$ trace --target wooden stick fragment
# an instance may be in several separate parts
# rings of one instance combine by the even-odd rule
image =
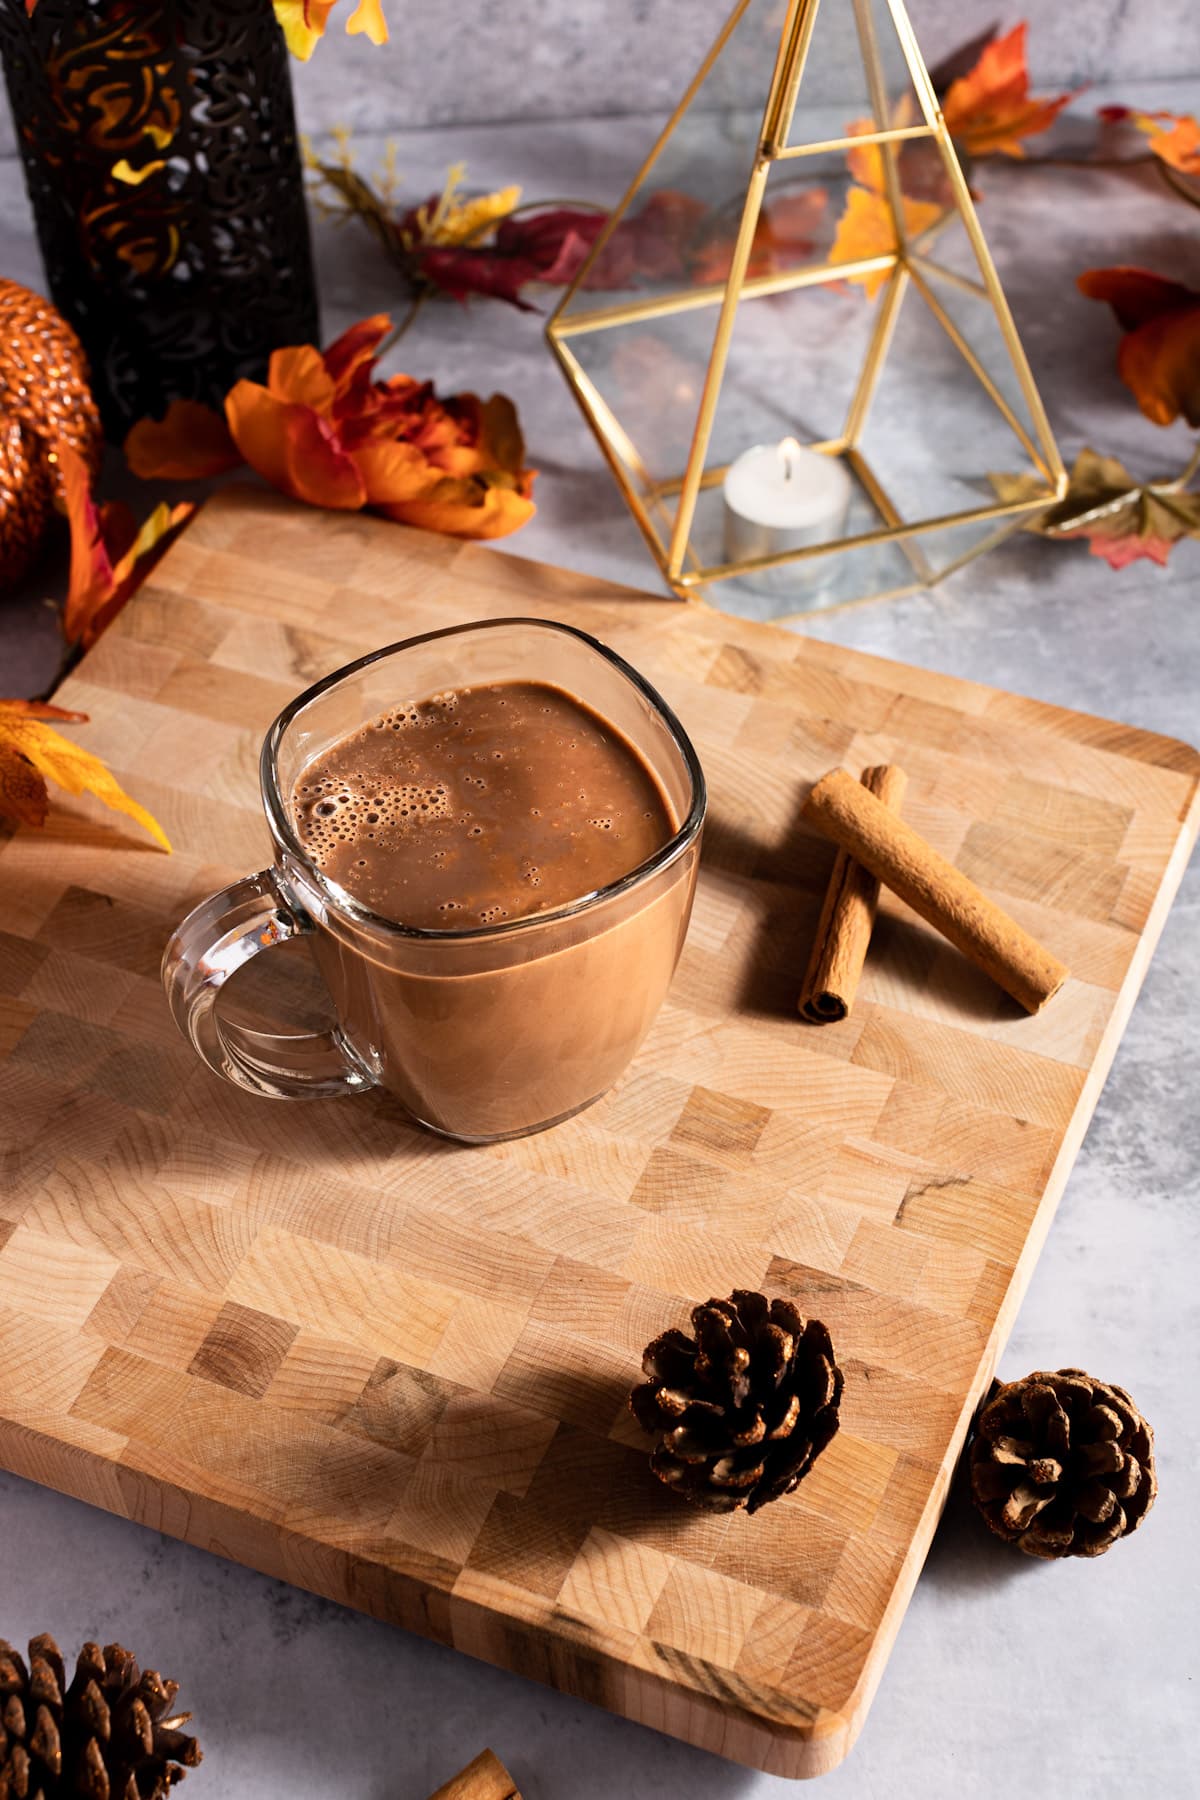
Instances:
[[[843,849],[839,848],[828,884],[810,959],[797,1005],[802,1016],[812,1024],[835,1023],[847,1017],[853,1004],[872,932],[880,887],[879,879]],[[892,812],[899,812],[907,780],[905,772],[896,765],[878,765],[863,770],[860,784]]]
[[[504,1766],[490,1749],[485,1749],[475,1759],[430,1796],[428,1800],[521,1800],[521,1795],[513,1779]]]
[[[837,769],[820,779],[802,807],[802,816],[844,849],[983,970],[1030,1013],[1036,1013],[1060,989],[1070,971],[908,825],[844,770]]]

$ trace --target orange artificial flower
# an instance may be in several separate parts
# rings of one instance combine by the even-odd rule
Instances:
[[[943,117],[952,137],[974,158],[997,153],[1018,158],[1026,155],[1021,139],[1044,132],[1074,96],[1071,92],[1051,98],[1030,96],[1026,59],[1026,24],[1022,22],[1006,35],[987,43],[973,70],[951,84],[942,104]]]
[[[852,184],[847,193],[846,207],[839,221],[829,256],[830,263],[848,263],[894,253],[897,249],[894,221],[886,195]],[[943,216],[943,208],[931,202],[913,199],[903,196],[905,234],[911,239],[919,236]],[[863,285],[868,297],[873,297],[888,278],[891,270],[881,269],[848,276],[850,282]]]
[[[71,553],[68,592],[63,613],[63,632],[69,642],[89,649],[137,588],[196,509],[190,502],[171,508],[161,503],[138,529],[128,508],[120,503],[97,505],[92,496],[86,467],[77,453],[60,440],[55,450],[62,470],[65,507],[71,534]]]
[[[309,504],[348,512],[368,507],[398,521],[469,538],[495,538],[516,530],[533,515],[533,472],[523,467],[524,447],[512,402],[497,394],[485,403],[470,393],[439,400],[432,386],[405,375],[373,380],[378,348],[391,331],[391,318],[382,313],[355,324],[323,353],[308,345],[275,350],[270,360],[267,384],[239,380],[225,399],[225,421],[193,403],[174,402],[161,422],[140,421],[127,438],[126,453],[135,472],[144,478],[194,476],[245,461],[280,491]]]
[[[1141,411],[1156,424],[1170,425],[1181,413],[1192,427],[1200,427],[1200,292],[1147,270],[1127,265],[1085,271],[1076,279],[1080,291],[1088,297],[1110,304],[1124,333],[1118,352],[1118,374],[1137,399]]]
[[[185,399],[172,400],[162,421],[142,419],[133,426],[124,443],[124,452],[128,465],[135,474],[145,479],[209,479],[239,465],[243,460],[232,440],[224,418],[202,403]]]

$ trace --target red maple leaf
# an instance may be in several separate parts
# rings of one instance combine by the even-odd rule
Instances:
[[[605,222],[605,214],[570,208],[514,215],[501,221],[491,242],[482,244],[432,245],[417,252],[416,263],[420,274],[440,290],[461,301],[474,293],[502,299],[522,310],[535,310],[520,292],[527,284],[564,285],[573,281]]]

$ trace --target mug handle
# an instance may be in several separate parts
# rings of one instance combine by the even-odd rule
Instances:
[[[293,901],[272,868],[244,878],[200,903],[179,925],[168,944],[162,962],[162,982],[175,1021],[209,1068],[234,1084],[259,1094],[286,1099],[326,1097],[362,1091],[376,1084],[357,1062],[336,1031],[302,1032],[288,1036],[288,1064],[265,1052],[273,1038],[263,1033],[263,1054],[254,1053],[224,1029],[216,1008],[220,990],[229,976],[260,952],[315,930],[314,920]]]

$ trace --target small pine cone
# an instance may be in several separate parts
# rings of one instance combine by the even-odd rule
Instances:
[[[140,1672],[136,1660],[118,1645],[84,1644],[70,1686],[57,1644],[47,1633],[30,1640],[28,1665],[13,1647],[0,1638],[0,1800],[160,1800],[202,1757],[195,1740],[180,1729],[191,1714],[168,1717],[179,1686],[150,1671]]]
[[[818,1320],[806,1320],[790,1302],[736,1289],[728,1300],[713,1300],[692,1310],[693,1339],[673,1328],[647,1345],[642,1364],[647,1380],[632,1389],[629,1406],[641,1426],[657,1440],[650,1462],[656,1477],[696,1504],[720,1512],[745,1507],[750,1513],[793,1490],[836,1432],[843,1383],[826,1326]]]
[[[1103,1383],[1075,1368],[1036,1373],[1009,1384],[995,1384],[977,1418],[970,1453],[971,1488],[975,1504],[993,1531],[1028,1554],[1048,1560],[1070,1555],[1097,1556],[1141,1524],[1157,1492],[1152,1431],[1125,1390]]]

